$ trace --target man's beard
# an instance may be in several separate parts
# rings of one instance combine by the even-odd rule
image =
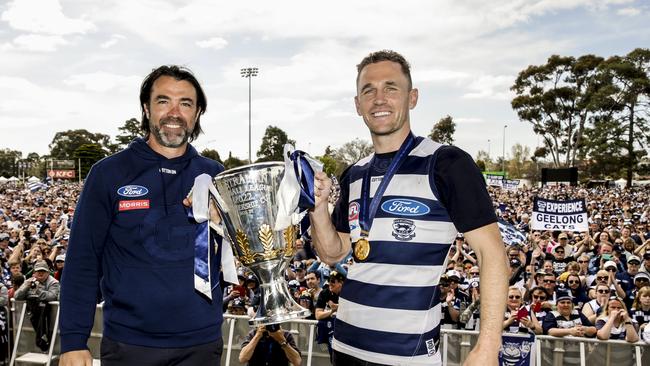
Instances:
[[[187,128],[187,124],[183,119],[170,117],[171,118],[165,118],[160,120],[160,124],[156,125],[150,122],[150,131],[158,143],[162,146],[170,148],[178,148],[186,144],[191,133]],[[165,132],[162,127],[167,124],[177,124],[181,126],[177,133]]]

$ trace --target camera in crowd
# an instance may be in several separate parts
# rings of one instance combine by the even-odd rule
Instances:
[[[281,329],[279,324],[270,324],[265,326],[266,330],[270,333],[275,332]]]

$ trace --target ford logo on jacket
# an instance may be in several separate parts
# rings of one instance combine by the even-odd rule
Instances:
[[[118,194],[125,197],[138,197],[146,195],[148,193],[148,189],[145,187],[137,185],[128,185],[126,186],[120,187],[117,191]]]
[[[381,207],[383,211],[397,215],[404,216],[420,216],[425,215],[431,211],[428,206],[418,201],[410,199],[390,199],[383,203]]]

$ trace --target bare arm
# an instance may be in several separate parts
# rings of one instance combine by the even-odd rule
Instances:
[[[332,183],[325,173],[319,172],[315,174],[315,189],[316,200],[315,207],[310,213],[310,217],[312,228],[312,243],[322,261],[330,265],[333,265],[341,260],[350,252],[351,246],[349,234],[345,233],[337,232],[332,222],[328,211],[327,200]]]
[[[504,247],[497,224],[493,223],[463,234],[477,255],[480,268],[480,281],[481,303],[480,311],[481,323],[478,341],[470,356],[473,362],[485,364],[487,355],[490,364],[496,364],[501,342],[503,310],[506,306],[506,300],[508,283],[507,264]]]
[[[262,338],[263,330],[258,329],[255,334],[251,339],[248,344],[245,345],[241,350],[239,356],[239,363],[247,363],[252,357],[259,341]]]

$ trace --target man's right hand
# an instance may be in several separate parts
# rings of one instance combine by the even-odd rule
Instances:
[[[62,354],[59,361],[59,366],[92,366],[92,357],[89,350],[78,350],[74,351],[70,351]]]
[[[324,206],[327,210],[328,199],[331,191],[332,181],[327,174],[321,171],[322,172],[316,172],[314,178],[315,204],[315,210],[316,210]]]

